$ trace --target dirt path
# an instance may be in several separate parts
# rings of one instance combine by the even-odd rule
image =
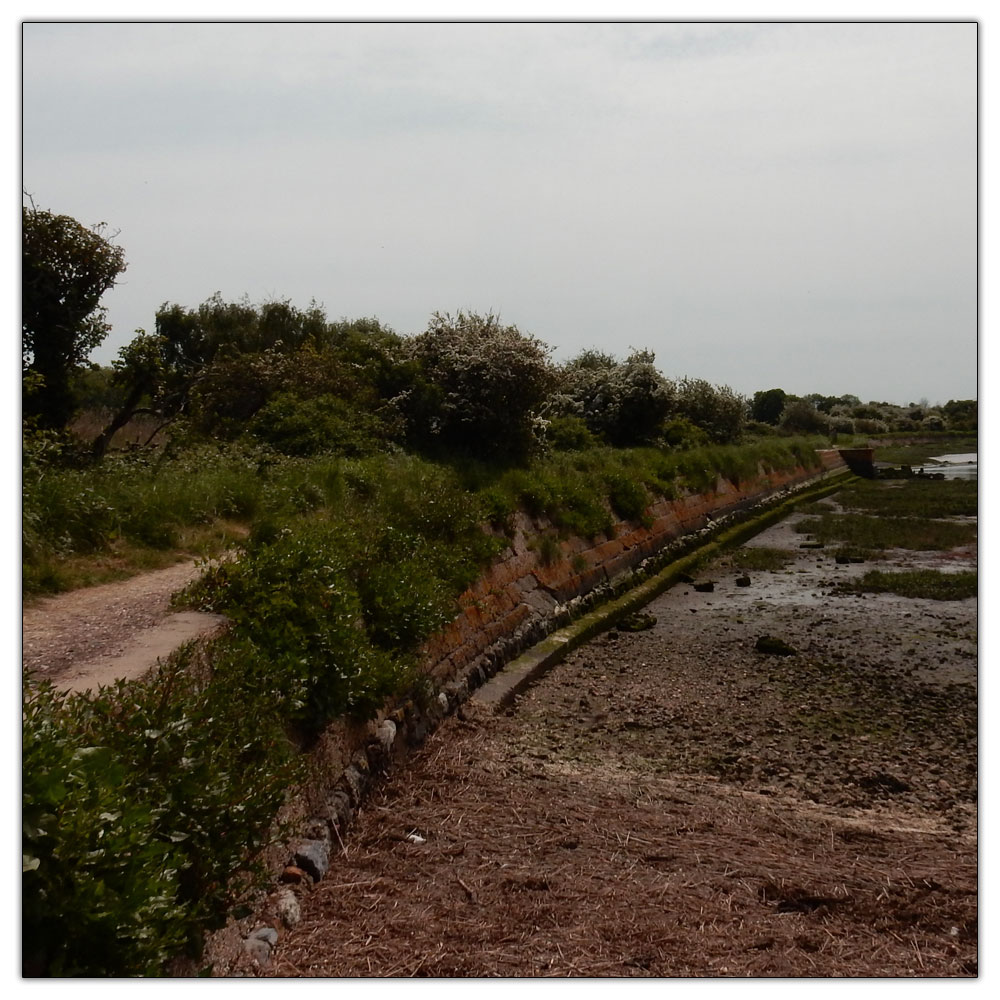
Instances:
[[[138,677],[184,642],[219,627],[222,617],[195,612],[170,612],[170,597],[198,576],[198,563],[190,561],[118,582],[88,588],[42,599],[24,608],[22,615],[22,661],[38,678],[50,680],[59,688],[81,691],[112,683],[117,679]]]
[[[268,976],[972,976],[977,972],[977,720],[976,601],[932,602],[885,596],[833,597],[832,582],[868,567],[839,566],[822,551],[803,550],[787,522],[755,538],[753,545],[788,547],[797,560],[784,571],[752,573],[750,586],[740,586],[725,559],[705,571],[717,584],[710,594],[680,584],[647,607],[658,621],[648,632],[612,631],[575,652],[499,717],[474,706],[450,719],[370,801],[324,881],[302,893],[303,920],[279,942]],[[753,648],[760,635],[778,636],[798,652],[768,657]],[[951,566],[975,566],[974,550],[917,559]],[[897,568],[916,557],[893,553]]]

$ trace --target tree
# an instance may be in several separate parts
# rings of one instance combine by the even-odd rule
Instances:
[[[110,329],[99,301],[126,268],[124,251],[105,236],[103,223],[88,229],[70,217],[29,206],[22,208],[22,353],[24,373],[30,374],[37,388],[24,396],[25,417],[34,418],[40,427],[61,428],[69,421],[74,409],[71,375],[103,340]]]
[[[560,387],[552,402],[553,409],[557,414],[582,417],[591,432],[613,445],[622,447],[651,444],[660,437],[666,417],[673,411],[675,391],[673,384],[660,373],[655,364],[655,354],[650,351],[633,351],[624,362],[602,352],[587,349],[560,369]]]
[[[693,378],[681,378],[676,384],[675,412],[703,430],[715,444],[734,443],[740,439],[746,422],[747,400],[726,385],[715,386],[703,379]]]
[[[971,399],[964,400],[950,400],[943,406],[943,411],[947,419],[947,425],[950,430],[978,431],[978,405],[977,400]]]
[[[765,423],[776,426],[779,422],[787,400],[786,393],[779,388],[756,392],[753,398],[751,416],[754,421]]]
[[[113,385],[122,402],[108,425],[94,444],[94,455],[102,456],[116,431],[138,413],[151,413],[161,421],[158,430],[183,417],[188,431],[218,438],[236,438],[246,431],[254,417],[278,394],[284,397],[256,430],[294,439],[301,452],[298,432],[287,432],[309,418],[292,414],[295,399],[302,402],[311,397],[334,397],[344,402],[357,417],[365,448],[376,430],[384,437],[394,432],[400,416],[384,402],[398,389],[392,350],[402,341],[374,318],[328,324],[322,309],[313,302],[305,312],[282,300],[255,306],[245,299],[227,304],[218,292],[195,310],[165,303],[157,312],[155,334],[138,331],[135,340],[123,349],[114,364]],[[328,425],[345,416],[330,403],[321,414]],[[387,411],[369,420],[376,410]]]
[[[521,333],[515,326],[502,325],[499,316],[460,312],[456,315],[433,313],[426,331],[403,344],[402,357],[416,362],[420,376],[413,379],[414,391],[405,390],[395,402],[408,421],[411,439],[418,446],[449,449],[488,458],[519,461],[526,457],[535,445],[534,422],[553,384],[553,371],[548,359],[549,350],[541,341]]]
[[[790,402],[786,405],[781,421],[781,428],[790,434],[826,434],[829,429],[829,418],[809,402],[804,399],[798,399]]]

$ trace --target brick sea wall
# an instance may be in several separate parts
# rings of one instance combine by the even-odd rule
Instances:
[[[424,646],[423,657],[426,673],[438,685],[447,682],[506,637],[516,636],[534,623],[572,615],[574,602],[614,582],[663,550],[669,543],[706,527],[711,521],[759,502],[780,491],[846,466],[838,450],[819,451],[821,469],[798,468],[764,474],[736,485],[720,477],[714,491],[655,502],[647,511],[651,522],[648,527],[630,521],[619,521],[608,534],[590,540],[577,537],[557,541],[553,525],[543,518],[516,515],[511,546],[458,601],[463,613]],[[536,540],[549,535],[548,558],[544,560]],[[558,554],[552,557],[552,546],[558,546]]]

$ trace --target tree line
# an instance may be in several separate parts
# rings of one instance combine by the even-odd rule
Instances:
[[[591,349],[562,364],[553,363],[549,346],[489,313],[434,313],[423,333],[403,337],[373,318],[331,321],[314,301],[304,310],[287,301],[227,302],[218,293],[194,309],[166,301],[156,313],[152,332],[139,330],[110,366],[89,365],[87,358],[110,332],[100,300],[126,269],[125,254],[102,225],[89,229],[67,216],[30,206],[23,208],[23,413],[28,427],[63,432],[81,408],[105,414],[105,424],[88,445],[94,458],[103,456],[117,432],[141,414],[156,433],[168,429],[171,440],[248,438],[293,456],[333,452],[353,456],[400,448],[431,454],[458,452],[491,460],[522,461],[540,448],[575,449],[601,444],[624,447],[658,444],[676,446],[737,442],[748,428],[760,433],[775,428],[794,433],[877,433],[889,430],[974,429],[976,401],[950,401],[945,408],[863,403],[855,397],[793,396],[778,388],[756,393],[752,400],[699,378],[666,378],[649,350],[633,350],[624,360]]]

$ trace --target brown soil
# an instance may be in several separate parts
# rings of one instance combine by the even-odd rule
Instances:
[[[785,571],[751,573],[751,586],[736,586],[737,573],[725,558],[704,572],[717,583],[711,593],[680,584],[648,606],[657,624],[644,632],[612,631],[578,650],[525,694],[507,714],[494,716],[474,703],[447,722],[372,796],[323,882],[302,892],[303,918],[278,944],[266,976],[422,976],[965,977],[977,975],[977,714],[976,601],[934,602],[888,596],[840,597],[830,593],[833,581],[871,567],[838,565],[823,550],[802,550],[787,521],[757,537],[751,545],[786,546],[797,558]],[[976,563],[974,550],[940,556],[891,553],[890,565],[918,561],[965,568]],[[794,655],[765,655],[754,648],[764,634],[785,641]]]

